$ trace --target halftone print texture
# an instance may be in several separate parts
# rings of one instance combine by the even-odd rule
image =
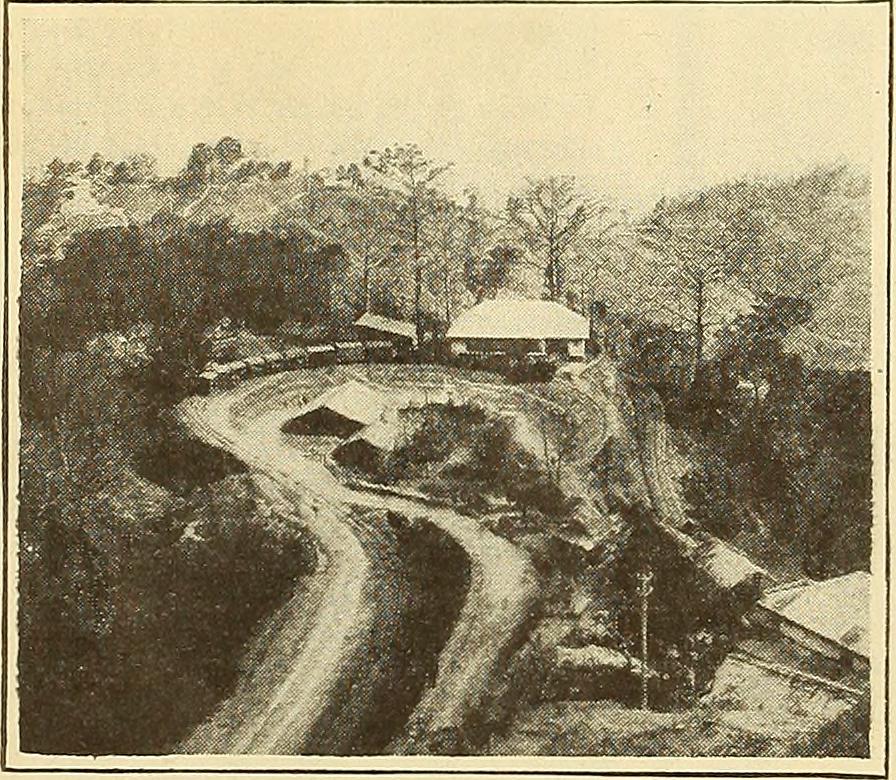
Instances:
[[[377,141],[331,166],[254,152],[236,137],[198,138],[179,165],[165,169],[149,154],[60,156],[24,174],[19,315],[18,697],[20,749],[35,754],[138,755],[736,756],[751,757],[869,757],[872,675],[871,227],[872,170],[855,163],[814,164],[688,188],[629,207],[584,175],[524,175],[543,168],[537,148],[519,162],[519,180],[497,196],[457,186],[470,167],[422,132],[423,143]],[[667,110],[656,95],[637,112]]]

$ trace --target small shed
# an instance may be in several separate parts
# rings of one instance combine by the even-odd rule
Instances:
[[[380,419],[363,428],[334,450],[333,456],[339,463],[371,473],[377,472],[382,465],[385,459],[394,449],[398,440],[398,426],[394,420]]]
[[[302,435],[329,435],[344,438],[351,436],[380,418],[388,406],[387,398],[367,385],[355,380],[351,380],[328,390],[301,408],[295,417],[283,425],[283,432]]]
[[[869,638],[871,577],[867,571],[857,571],[822,581],[802,580],[779,587],[766,593],[759,603],[755,615],[759,623],[823,661],[834,661],[842,668],[865,670],[869,668],[870,646]]]
[[[207,345],[211,354],[215,356],[222,356],[231,348],[236,344],[237,336],[237,328],[230,318],[224,317],[212,326],[208,327],[203,333],[202,338]]]
[[[394,343],[398,348],[409,349],[417,346],[416,324],[366,312],[353,324],[360,338],[365,341],[388,340]]]

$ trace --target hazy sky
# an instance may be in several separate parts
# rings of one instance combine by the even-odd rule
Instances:
[[[85,159],[95,150],[111,157],[144,150],[156,155],[164,173],[181,167],[194,143],[235,135],[250,153],[318,166],[359,159],[366,150],[406,140],[418,142],[434,159],[455,161],[452,186],[475,185],[490,202],[519,184],[524,175],[575,173],[590,187],[634,209],[644,208],[658,196],[734,177],[800,171],[818,163],[846,160],[868,168],[871,149],[886,140],[886,5],[816,6],[384,6],[11,6],[13,45],[22,42],[25,162],[33,166],[55,156]]]

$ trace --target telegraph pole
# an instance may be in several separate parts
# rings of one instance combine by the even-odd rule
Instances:
[[[653,573],[647,568],[639,574],[639,586],[641,601],[641,709],[646,710],[648,706],[648,668],[647,664],[648,648],[648,598],[653,590]]]

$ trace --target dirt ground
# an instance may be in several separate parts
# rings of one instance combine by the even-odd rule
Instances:
[[[504,735],[492,739],[484,752],[490,755],[652,756],[785,756],[790,754],[793,739],[804,732],[794,732],[794,724],[786,719],[777,719],[770,729],[756,730],[743,718],[738,722],[710,709],[701,709],[678,712],[657,712],[629,709],[612,702],[563,701],[545,704],[521,713]]]
[[[272,694],[259,710],[251,708],[257,694],[224,706],[225,710],[242,713],[242,724],[221,730],[213,752],[293,753],[307,750],[304,740],[345,678],[359,674],[353,665],[377,650],[358,652],[360,639],[371,634],[366,628],[383,617],[368,597],[371,580],[383,575],[390,565],[380,550],[375,535],[357,524],[349,507],[391,510],[413,517],[422,515],[462,545],[471,563],[469,594],[441,656],[434,684],[422,698],[411,718],[415,733],[425,734],[458,727],[482,695],[516,626],[527,620],[538,588],[526,555],[513,545],[487,531],[478,521],[446,509],[436,510],[412,500],[345,488],[315,455],[295,449],[279,429],[304,399],[347,378],[358,378],[359,366],[290,372],[253,380],[207,399],[193,399],[182,406],[182,414],[194,433],[231,452],[264,478],[279,500],[300,504],[328,562],[321,587],[320,607],[300,642],[295,636],[271,638],[290,647],[291,666],[280,661],[252,670],[254,679]],[[380,378],[394,375],[441,380],[450,369],[397,366],[373,366]]]

